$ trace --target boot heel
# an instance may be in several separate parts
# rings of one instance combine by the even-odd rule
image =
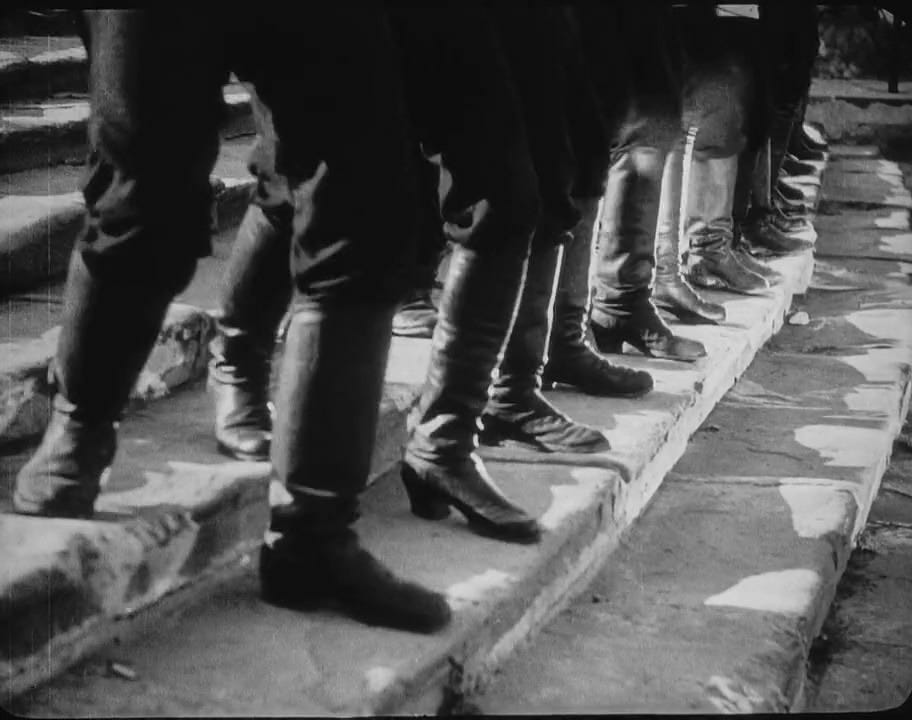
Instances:
[[[418,480],[416,475],[412,469],[405,464],[402,469],[401,477],[409,499],[411,511],[415,516],[428,520],[441,520],[447,518],[450,513],[449,502],[439,491]]]

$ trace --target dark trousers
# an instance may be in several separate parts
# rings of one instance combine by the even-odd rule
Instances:
[[[598,319],[600,314],[625,315],[635,312],[648,299],[655,266],[655,237],[665,156],[681,136],[680,74],[675,69],[680,67],[680,49],[667,8],[630,2],[600,4],[580,3],[577,8],[584,57],[603,113],[610,130],[611,145],[602,172],[606,185],[595,255],[593,314]]]
[[[293,238],[290,270],[299,293],[313,302],[394,301],[408,285],[415,252],[415,182],[400,78],[386,18],[379,8],[359,7],[358,11],[320,9],[227,13],[161,10],[86,11],[90,58],[91,117],[89,125],[90,159],[84,189],[89,222],[76,248],[97,272],[133,275],[176,291],[189,279],[196,258],[209,253],[209,174],[217,157],[222,106],[221,88],[231,70],[255,86],[262,103],[271,113],[278,146],[271,192],[289,207]]]

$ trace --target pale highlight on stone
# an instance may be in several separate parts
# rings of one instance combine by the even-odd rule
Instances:
[[[877,338],[881,338],[895,340],[906,345],[912,345],[912,309],[884,308],[858,311],[845,316],[846,320],[862,331]]]
[[[374,693],[378,693],[395,683],[397,676],[393,669],[383,666],[379,666],[368,669],[365,674],[365,678],[369,691]]]
[[[608,482],[609,473],[605,470],[593,468],[580,468],[575,470],[570,474],[577,483],[573,485],[552,485],[550,489],[552,494],[552,501],[548,508],[539,519],[540,525],[548,530],[553,530],[560,526],[566,518],[590,506],[599,492]]]
[[[846,492],[819,486],[797,485],[781,485],[779,489],[780,494],[789,506],[791,512],[793,527],[798,536],[802,538],[814,539],[823,537],[829,533],[839,532],[845,524],[847,518],[854,517],[852,497]]]
[[[910,214],[908,210],[893,210],[885,217],[879,217],[874,219],[874,224],[877,228],[886,229],[899,229],[906,230],[910,228]]]
[[[493,569],[488,569],[487,571],[450,586],[446,591],[448,602],[455,610],[480,602],[487,596],[497,591],[509,587],[516,579],[514,575]]]
[[[716,595],[708,597],[703,604],[707,606],[722,606],[788,614],[801,614],[807,612],[811,606],[813,598],[822,582],[820,576],[812,570],[800,568],[774,571],[746,577],[730,588]]]
[[[902,234],[882,236],[879,240],[879,248],[881,251],[901,255],[912,254],[912,233],[902,233]]]
[[[883,429],[878,429],[832,425],[806,425],[795,430],[795,441],[819,453],[825,460],[825,465],[857,468],[865,468],[877,463],[883,452],[884,434]]]

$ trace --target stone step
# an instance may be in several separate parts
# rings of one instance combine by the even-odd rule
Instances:
[[[89,104],[85,97],[58,97],[27,101],[18,101],[0,106],[0,173],[12,173],[32,169],[43,169],[64,163],[82,163],[85,159]],[[226,119],[221,130],[223,139],[254,133],[248,93],[240,84],[226,85],[224,92]]]
[[[912,124],[912,82],[900,82],[898,94],[886,92],[886,81],[866,79],[844,80],[813,78],[806,118],[810,121],[821,125],[827,137],[832,141],[852,143],[867,143],[894,138],[900,138],[908,141]]]
[[[420,637],[361,626],[325,613],[303,617],[282,633],[290,652],[307,652],[323,670],[311,687],[297,690],[327,712],[389,712],[408,698],[436,698],[457,669],[466,683],[507,655],[583,585],[616,544],[619,534],[639,515],[704,418],[781,324],[794,294],[806,288],[814,260],[809,252],[772,261],[785,280],[761,297],[708,296],[725,304],[730,318],[720,326],[676,326],[676,331],[705,343],[710,355],[692,366],[631,356],[624,363],[651,370],[656,380],[655,392],[641,400],[605,400],[561,390],[548,394],[560,407],[579,419],[607,429],[614,450],[598,456],[544,455],[498,448],[484,449],[492,473],[509,494],[540,516],[549,533],[539,547],[516,547],[475,537],[457,519],[432,526],[407,514],[399,484],[380,480],[368,492],[359,529],[367,545],[399,571],[435,587],[447,588],[457,616],[452,628],[440,636]],[[14,629],[2,674],[4,695],[33,687],[119,635],[146,626],[164,608],[182,606],[211,577],[230,565],[241,569],[266,526],[268,489],[268,465],[229,462],[212,451],[210,411],[200,392],[184,392],[124,421],[120,453],[98,507],[104,512],[93,521],[59,521],[3,516],[4,547],[15,548],[7,557],[4,626]],[[393,475],[406,430],[404,414],[417,394],[426,366],[430,341],[396,339],[389,374],[385,418],[374,471]],[[42,629],[31,628],[39,597]],[[12,477],[18,458],[7,459],[6,477]],[[353,655],[339,653],[342,646],[360,649]]]
[[[0,177],[0,280],[0,297],[42,286],[64,277],[70,252],[83,223],[84,204],[79,185],[82,175],[82,166],[57,165],[52,167],[6,174]],[[233,228],[243,214],[253,181],[246,169],[246,158],[252,138],[243,137],[223,142],[213,173],[223,187],[216,198],[216,225],[222,230]]]
[[[0,37],[0,101],[5,106],[17,101],[41,99],[61,94],[70,95],[76,94],[83,95],[87,92],[88,76],[85,47],[77,36],[44,36]]]
[[[809,324],[787,325],[764,348],[703,424],[647,509],[588,590],[491,681],[489,687],[468,700],[486,716],[504,713],[631,715],[803,712],[807,654],[829,611],[852,548],[856,547],[903,423],[908,414],[912,355],[912,288],[898,272],[899,263],[845,257],[817,265],[810,291],[793,306],[811,317]],[[832,292],[832,278],[851,288]],[[825,251],[833,236],[821,235]],[[896,622],[907,618],[897,607]]]

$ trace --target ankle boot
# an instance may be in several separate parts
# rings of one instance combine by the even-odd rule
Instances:
[[[369,472],[391,333],[393,307],[369,305],[324,307],[299,302],[292,317],[280,371],[272,459],[275,476],[286,488],[285,501],[273,504],[271,524],[260,557],[260,578],[263,598],[271,603],[298,608],[334,607],[355,618],[368,623],[430,633],[448,624],[451,613],[443,595],[398,578],[361,546],[351,526],[357,517],[357,495],[364,487]]]
[[[700,343],[675,336],[660,318],[651,300],[651,287],[655,262],[655,240],[665,154],[656,148],[638,147],[616,155],[609,170],[607,188],[603,201],[596,246],[595,292],[589,324],[597,347],[601,352],[619,353],[626,342],[648,356],[687,361],[693,361],[706,354]]]
[[[773,212],[766,208],[757,208],[751,210],[747,219],[741,226],[740,230],[746,242],[754,247],[764,249],[774,254],[785,254],[805,250],[813,246],[813,242],[791,236],[780,229],[773,223]]]
[[[550,403],[541,393],[543,368],[546,362],[553,299],[561,252],[561,247],[540,228],[534,241],[517,315],[496,377],[490,389],[490,398],[482,417],[481,443],[488,445],[516,445],[544,452],[596,453],[610,449],[610,443],[601,431],[574,421]]]
[[[548,360],[543,377],[544,387],[552,387],[558,383],[574,386],[589,395],[616,397],[640,397],[654,388],[652,378],[647,372],[614,365],[593,348],[589,338],[590,283],[589,277],[594,228],[597,220],[599,203],[598,198],[585,198],[577,201],[582,217],[574,230],[573,238],[564,248],[556,296]]]
[[[225,288],[215,337],[209,346],[212,356],[209,367],[208,386],[215,408],[215,435],[219,452],[241,460],[268,460],[271,437],[271,416],[269,406],[269,383],[272,355],[278,327],[291,295],[291,283],[288,266],[290,229],[255,205],[250,205],[238,231],[227,271]]]
[[[424,288],[415,290],[397,312],[393,319],[393,334],[401,337],[422,338],[431,338],[437,321],[437,310],[431,299],[431,290]]]
[[[134,385],[159,333],[169,302],[192,275],[193,263],[174,266],[170,285],[148,284],[117,267],[91,271],[79,249],[71,255],[65,299],[65,314],[54,363],[53,380],[56,389],[51,420],[41,443],[31,458],[17,475],[13,501],[16,512],[22,514],[64,517],[88,517],[92,515],[102,475],[112,462],[116,451],[116,426]]]
[[[736,179],[738,171],[738,155],[725,158],[694,158],[691,173],[691,186],[688,192],[688,206],[686,232],[689,242],[689,250],[686,263],[688,280],[699,287],[728,290],[740,293],[749,294],[766,291],[770,287],[766,279],[744,267],[739,261],[733,250],[733,224],[732,217]]]
[[[695,134],[690,133],[686,143],[682,140],[667,155],[663,174],[655,252],[656,260],[655,284],[653,290],[653,301],[656,306],[673,314],[683,321],[717,323],[725,320],[726,314],[724,307],[707,301],[698,294],[681,274],[679,243],[681,232],[681,207],[686,175],[689,180],[689,169],[692,158],[692,145]]]
[[[502,357],[522,288],[528,251],[516,252],[514,242],[482,254],[461,244],[454,247],[441,299],[425,385],[413,415],[413,431],[404,453],[402,476],[415,515],[427,519],[443,519],[453,506],[462,513],[476,532],[509,541],[525,543],[538,541],[542,532],[536,520],[506,498],[488,474],[477,453],[479,419],[487,403],[492,374]]]
[[[738,262],[742,264],[746,269],[759,275],[767,280],[770,285],[777,283],[783,278],[780,273],[754,257],[755,252],[763,253],[757,250],[746,241],[741,234],[739,227],[734,228],[733,249]]]
[[[630,301],[630,314],[626,316],[610,315],[601,315],[594,308],[591,324],[592,332],[597,346],[601,352],[620,354],[625,342],[648,357],[689,362],[693,362],[706,355],[705,347],[700,343],[675,335],[661,319],[655,307],[647,296],[637,301]]]

